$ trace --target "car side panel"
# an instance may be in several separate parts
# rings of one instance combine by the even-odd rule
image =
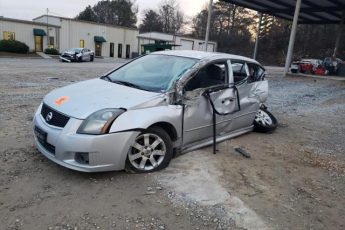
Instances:
[[[213,110],[211,105],[208,99],[204,96],[200,95],[192,101],[187,104],[185,108],[184,117],[184,133],[183,144],[186,145],[211,137],[213,134]],[[237,110],[237,106],[235,93],[233,89],[229,87],[229,89],[222,90],[217,92],[213,92],[210,96],[212,100],[217,111],[221,113],[230,113]],[[219,134],[225,131],[231,127],[231,121],[234,114],[227,115],[216,115],[216,133]]]
[[[238,89],[240,97],[241,111],[238,112],[234,118],[234,121],[231,128],[234,130],[250,126],[252,124],[256,114],[260,107],[260,104],[266,101],[268,94],[268,83],[265,79],[264,81],[259,81],[247,84],[247,83],[241,84],[243,85],[238,86]]]
[[[152,125],[159,122],[165,122],[171,124],[175,128],[178,138],[181,138],[182,130],[182,110],[183,112],[182,106],[176,105],[161,105],[161,106],[145,108],[140,108],[126,111],[115,120],[109,132],[111,133],[120,132],[128,130],[142,129],[146,129]]]

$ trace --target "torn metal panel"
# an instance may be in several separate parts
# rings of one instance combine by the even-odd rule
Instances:
[[[260,81],[254,82],[249,93],[249,97],[252,98],[256,98],[260,103],[264,103],[267,100],[268,96],[268,84],[267,80],[263,80],[265,81]]]

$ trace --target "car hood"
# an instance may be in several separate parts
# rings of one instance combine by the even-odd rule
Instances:
[[[77,52],[71,51],[67,51],[63,52],[63,54],[67,54],[72,55],[77,54]]]
[[[154,99],[162,95],[162,93],[149,92],[125,86],[99,79],[93,79],[69,85],[52,91],[44,97],[43,102],[50,107],[68,116],[80,119],[84,119],[94,112],[107,108],[123,108],[128,109],[132,107],[136,107],[144,103]]]

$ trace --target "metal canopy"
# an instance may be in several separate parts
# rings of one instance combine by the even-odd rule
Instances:
[[[106,39],[104,37],[100,36],[94,36],[94,41],[97,43],[101,43],[106,42]]]
[[[345,0],[302,0],[298,22],[300,24],[338,24],[341,22],[342,14],[345,10]],[[280,18],[292,21],[294,17],[296,2],[296,0],[219,0],[254,10],[265,14],[269,14]]]

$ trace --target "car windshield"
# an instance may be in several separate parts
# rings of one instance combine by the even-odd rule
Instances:
[[[67,51],[70,52],[80,53],[82,49],[80,48],[73,48]]]
[[[123,66],[106,76],[107,79],[112,81],[112,82],[149,91],[160,92],[164,92],[168,90],[173,84],[177,80],[181,77],[183,73],[193,66],[198,60],[198,59],[166,55],[152,54],[137,59]]]

